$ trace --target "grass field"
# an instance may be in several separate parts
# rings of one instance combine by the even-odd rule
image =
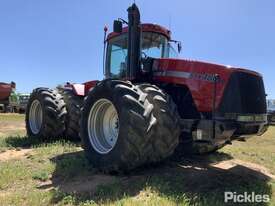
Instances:
[[[195,156],[183,159],[177,162],[168,161],[160,165],[136,170],[127,175],[105,175],[100,173],[87,162],[79,143],[62,140],[53,140],[45,142],[25,137],[24,120],[24,115],[4,115],[0,114],[0,205],[24,205],[28,206],[45,205],[145,205],[224,205],[224,191],[230,191],[239,193],[254,192],[258,194],[268,194],[272,198],[270,203],[259,203],[254,205],[275,205],[275,127],[271,128],[264,136],[251,138],[246,142],[235,142],[214,154],[202,157]]]

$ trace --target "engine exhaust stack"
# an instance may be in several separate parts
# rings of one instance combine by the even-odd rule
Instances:
[[[133,4],[132,6],[128,8],[128,45],[127,66],[127,70],[126,75],[127,73],[127,78],[132,80],[137,79],[140,75],[141,70],[140,67],[140,58],[141,54],[140,50],[141,38],[140,18],[140,14],[139,9],[136,4]]]

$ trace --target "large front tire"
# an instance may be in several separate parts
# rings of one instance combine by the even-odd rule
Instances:
[[[156,126],[155,135],[156,138],[154,138],[151,144],[153,145],[154,151],[152,155],[156,154],[165,156],[173,154],[174,150],[178,146],[179,142],[180,130],[180,118],[178,113],[176,104],[175,104],[170,96],[164,91],[155,85],[145,83],[137,85],[139,89],[141,89],[147,96],[147,100],[154,105],[153,114],[156,119],[157,119],[158,123]]]
[[[62,96],[55,90],[50,89],[46,88],[38,88],[33,91],[30,97],[26,110],[26,125],[27,135],[30,136],[42,139],[45,139],[61,137],[64,133],[65,129],[65,119],[67,112],[66,113],[65,103]]]
[[[91,91],[85,100],[82,113],[81,122],[81,136],[86,155],[94,166],[106,172],[123,170],[121,171],[127,171],[142,165],[161,161],[170,156],[173,152],[177,145],[180,132],[177,119],[173,119],[174,108],[166,105],[165,109],[152,100],[146,92],[142,91],[139,87],[129,82],[114,80],[108,80],[102,82]],[[167,115],[171,117],[171,120],[175,120],[174,125],[171,129],[167,129],[167,121],[161,118]]]

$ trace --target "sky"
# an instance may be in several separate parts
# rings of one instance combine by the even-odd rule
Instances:
[[[19,92],[30,92],[35,88],[40,86],[53,87],[64,82],[71,82],[80,83],[90,80],[103,79],[102,63],[103,53],[103,29],[106,24],[111,32],[113,20],[120,17],[127,20],[127,9],[133,1],[129,0],[121,0],[117,1],[105,0],[0,0],[0,81],[6,82],[15,81]],[[180,58],[200,60],[250,69],[260,72],[264,78],[266,91],[270,98],[275,98],[275,1],[271,0],[173,0],[135,0],[141,11],[141,22],[146,23],[156,23],[171,29],[174,39],[182,41],[183,49]]]

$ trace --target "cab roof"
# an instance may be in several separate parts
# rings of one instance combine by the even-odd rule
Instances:
[[[171,38],[171,34],[170,30],[166,29],[166,28],[156,24],[151,24],[147,23],[145,24],[141,24],[142,31],[145,32],[153,32],[161,34],[165,36],[170,40]],[[120,35],[128,32],[128,27],[124,27],[121,33],[117,33],[115,32],[109,33],[107,37],[107,41],[109,41],[111,39]]]

